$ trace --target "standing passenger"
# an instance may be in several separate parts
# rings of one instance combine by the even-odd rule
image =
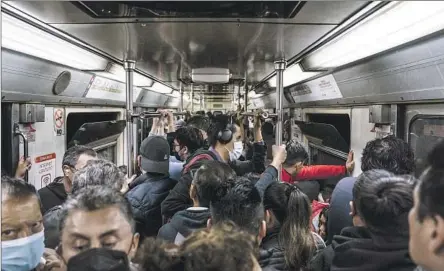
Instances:
[[[38,194],[34,186],[21,180],[4,177],[1,184],[2,196],[1,209],[1,229],[2,233],[1,240],[1,269],[7,271],[19,271],[44,270],[59,270],[63,265],[61,261],[56,257],[52,250],[45,250],[44,239],[44,230]]]
[[[189,195],[189,190],[192,180],[192,172],[198,169],[203,161],[208,160],[215,160],[229,164],[235,171],[239,175],[243,175],[250,172],[262,173],[265,169],[264,163],[265,161],[265,148],[259,126],[255,134],[256,140],[254,147],[254,152],[253,159],[249,161],[241,162],[237,160],[243,152],[242,136],[239,125],[232,122],[231,117],[224,115],[220,115],[213,118],[213,120],[208,131],[208,138],[211,146],[209,150],[195,153],[189,158],[184,166],[181,179],[174,188],[162,204],[162,214],[168,218],[170,218],[177,212],[191,207],[193,203]]]
[[[420,178],[420,181],[414,191],[414,206],[411,210],[409,216],[410,241],[409,246],[410,255],[416,263],[429,271],[439,271],[443,270],[444,264],[444,174],[444,161],[443,157],[444,149],[444,141],[441,141],[430,153],[427,160],[429,166]]]
[[[357,179],[353,188],[353,199],[350,203],[351,214],[353,221],[353,226],[344,228],[340,235],[334,236],[332,244],[314,259],[312,268],[316,271],[329,270],[345,271],[349,270],[372,271],[376,270],[395,271],[411,271],[416,267],[408,255],[408,243],[409,237],[408,214],[413,205],[413,191],[414,183],[411,176],[396,176],[384,170],[370,170],[362,173]]]
[[[78,190],[64,204],[60,219],[61,244],[59,248],[60,253],[67,264],[69,271],[84,270],[129,270],[129,261],[135,256],[139,241],[139,235],[135,230],[135,223],[129,203],[122,194],[108,187],[98,186],[89,186]]]
[[[68,194],[71,193],[73,176],[76,171],[84,167],[89,160],[97,159],[97,153],[92,149],[88,147],[80,145],[78,145],[70,148],[66,151],[63,157],[62,163],[63,177],[58,177],[51,183],[47,187],[42,188],[38,191],[40,198],[42,202],[42,212],[43,214],[53,207],[59,205],[63,204],[66,199]]]
[[[361,168],[362,172],[374,169],[383,169],[397,175],[409,174],[413,172],[415,167],[414,160],[414,153],[408,144],[404,141],[394,136],[387,136],[387,137],[373,140],[367,143],[363,151]],[[340,234],[342,229],[352,225],[352,219],[349,215],[350,211],[347,207],[349,202],[353,199],[352,191],[356,181],[356,177],[348,177],[343,179],[336,185],[331,198],[328,225],[328,245],[333,240],[333,236]]]
[[[166,139],[160,136],[149,136],[141,143],[140,150],[140,154],[138,157],[138,162],[143,174],[129,184],[129,190],[126,195],[132,207],[137,229],[142,238],[149,236],[156,236],[162,224],[161,207],[162,202],[177,182],[169,178],[169,167],[170,147]]]

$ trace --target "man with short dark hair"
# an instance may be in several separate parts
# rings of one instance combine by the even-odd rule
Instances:
[[[382,169],[397,175],[404,174],[409,174],[413,172],[415,168],[414,158],[414,154],[408,143],[394,136],[388,136],[383,138],[379,138],[368,142],[363,150],[361,168],[363,172],[374,169]],[[352,225],[352,220],[346,207],[349,202],[353,199],[352,194],[353,187],[356,181],[355,177],[346,177],[337,184],[332,194],[330,205],[329,219],[328,224],[328,245],[332,240],[334,235],[340,234],[341,230],[346,227]]]
[[[132,206],[137,229],[142,239],[149,236],[156,236],[162,224],[161,207],[161,203],[167,196],[177,182],[169,178],[169,167],[170,147],[166,139],[161,136],[149,136],[141,142],[140,151],[138,158],[138,162],[143,174],[129,184],[129,190],[126,195]]]
[[[308,180],[315,180],[331,178],[332,177],[344,175],[353,171],[354,167],[353,152],[350,152],[345,166],[331,165],[321,165],[305,166],[309,158],[308,153],[303,145],[297,140],[291,140],[286,144],[287,152],[287,158],[282,167],[282,181],[290,183],[298,182]]]
[[[42,212],[43,214],[50,209],[55,206],[63,204],[66,199],[68,194],[71,193],[73,176],[75,172],[84,167],[89,160],[97,159],[97,154],[92,148],[85,146],[81,145],[77,145],[70,148],[66,151],[63,157],[62,164],[62,168],[64,176],[55,178],[53,182],[42,188],[38,191],[42,204]]]
[[[428,167],[423,173],[418,184],[414,190],[414,205],[409,214],[409,225],[410,235],[409,248],[410,254],[415,263],[429,271],[438,271],[443,270],[444,264],[444,163],[443,155],[444,151],[444,140],[441,140],[429,154],[427,160]],[[418,270],[423,270],[419,267]]]
[[[243,149],[242,134],[239,125],[233,121],[231,116],[224,115],[214,116],[208,132],[208,139],[210,146],[209,150],[200,150],[194,153],[187,160],[184,166],[181,179],[174,188],[162,204],[162,213],[166,218],[170,218],[177,212],[192,206],[192,201],[190,197],[189,189],[192,181],[191,173],[199,168],[202,162],[206,160],[215,160],[229,164],[238,175],[240,176],[250,172],[262,173],[265,169],[265,154],[266,148],[262,140],[262,136],[260,130],[260,125],[257,125],[255,132],[254,156],[252,160],[242,162],[237,160],[242,153]]]
[[[264,209],[261,196],[258,190],[253,183],[248,178],[242,177],[237,177],[233,181],[232,187],[227,190],[226,194],[219,199],[212,202],[210,209],[211,211],[211,217],[208,223],[210,225],[215,225],[227,221],[231,221],[233,222],[242,229],[256,236],[259,242],[265,237],[266,231],[266,226]]]
[[[178,245],[194,231],[206,227],[210,214],[209,209],[210,205],[210,201],[217,197],[221,184],[230,179],[234,179],[236,175],[229,165],[218,161],[209,161],[204,162],[195,174],[190,189],[190,197],[193,202],[193,206],[178,212],[172,217],[171,221],[163,226],[159,231],[158,237]]]
[[[406,175],[402,176],[396,176],[384,170],[369,170],[361,174],[355,182],[353,190],[353,199],[350,203],[351,213],[354,226],[343,229],[340,235],[335,236],[331,246],[327,247],[324,251],[312,260],[313,270],[364,270],[411,271],[416,266],[408,256],[408,245],[409,235],[408,214],[413,204],[413,196],[414,178]]]
[[[116,270],[128,270],[129,266],[128,262],[135,256],[139,241],[139,236],[135,229],[135,222],[133,218],[132,208],[129,203],[122,194],[109,187],[99,186],[89,186],[77,190],[63,205],[60,220],[61,243],[60,247],[61,255],[67,264],[69,270],[88,270],[88,267],[100,268],[100,270],[108,270],[112,267]]]

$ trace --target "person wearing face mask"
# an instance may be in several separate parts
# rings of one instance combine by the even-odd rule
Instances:
[[[60,244],[57,250],[62,257],[67,266],[68,271],[88,270],[107,271],[125,271],[136,270],[135,266],[131,265],[131,261],[135,256],[139,242],[139,235],[136,231],[136,223],[133,217],[132,209],[127,199],[119,192],[109,187],[97,186],[89,186],[77,190],[65,203],[62,208],[60,219],[59,227],[61,239]]]
[[[172,162],[170,158],[170,168],[169,172],[172,179],[176,180],[180,180],[181,175],[184,165],[189,158],[199,153],[199,151],[204,150],[204,141],[202,135],[198,129],[194,127],[185,126],[176,130],[174,138],[172,144],[172,154],[178,162]]]
[[[1,244],[2,248],[1,253],[2,258],[1,267],[1,271],[19,271],[62,270],[63,264],[52,249],[45,249],[44,240],[43,218],[40,209],[40,202],[37,191],[34,186],[21,180],[8,177],[3,177],[1,186],[2,192],[2,197]]]
[[[189,191],[193,177],[194,172],[202,165],[202,161],[207,160],[214,160],[229,164],[239,176],[252,172],[261,174],[265,169],[265,161],[266,147],[262,140],[260,120],[258,118],[254,131],[255,141],[253,145],[253,156],[251,160],[245,161],[238,161],[243,151],[242,133],[239,124],[233,121],[232,116],[222,115],[214,116],[208,131],[208,141],[211,147],[206,151],[202,151],[188,158],[182,172],[182,176],[180,180],[162,204],[162,215],[167,218],[171,218],[176,212],[186,209],[194,204],[189,195]]]
[[[169,167],[170,147],[166,139],[160,136],[150,136],[142,141],[139,152],[138,160],[138,164],[143,173],[129,184],[129,189],[125,196],[131,204],[136,222],[136,227],[142,238],[149,236],[156,236],[162,224],[161,207],[161,203],[167,196],[177,182],[169,177]]]

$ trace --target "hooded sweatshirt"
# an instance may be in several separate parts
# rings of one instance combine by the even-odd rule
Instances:
[[[173,242],[177,245],[181,244],[184,239],[188,237],[191,233],[195,231],[207,227],[207,222],[210,217],[210,212],[208,208],[204,207],[191,207],[185,210],[177,212],[172,218],[170,222],[161,227],[158,234],[158,238],[160,238],[173,243]]]
[[[38,191],[42,205],[42,214],[45,214],[47,211],[56,206],[61,205],[65,202],[67,198],[67,194],[64,187],[63,182],[63,178],[65,177],[57,177],[54,181],[45,187],[44,187],[39,190]]]
[[[319,270],[344,271],[352,270],[367,271],[412,271],[417,267],[409,257],[408,245],[409,239],[408,235],[380,235],[372,233],[367,229],[363,227],[347,227],[342,231],[341,235],[336,235],[333,240],[332,245],[328,247],[321,253],[314,258],[312,262],[312,270],[318,271]]]

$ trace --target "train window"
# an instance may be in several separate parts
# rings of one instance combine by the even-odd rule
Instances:
[[[351,131],[350,118],[348,114],[307,114],[308,119],[310,122],[319,123],[329,124],[335,127],[348,146],[350,146],[350,135]]]
[[[90,122],[96,122],[116,120],[119,113],[113,112],[101,112],[97,113],[85,112],[80,112],[78,113],[69,113],[67,117],[67,121],[66,142],[67,144],[72,141],[74,135],[83,124]]]
[[[430,115],[416,115],[411,121],[409,127],[409,136],[408,141],[413,150],[415,155],[416,169],[415,175],[418,177],[425,169],[427,165],[426,160],[427,155],[439,141],[444,138],[444,116]]]
[[[117,157],[116,156],[116,147],[115,149],[116,144],[112,144],[112,145],[102,148],[95,149],[100,159],[104,159],[110,161],[116,162]]]

